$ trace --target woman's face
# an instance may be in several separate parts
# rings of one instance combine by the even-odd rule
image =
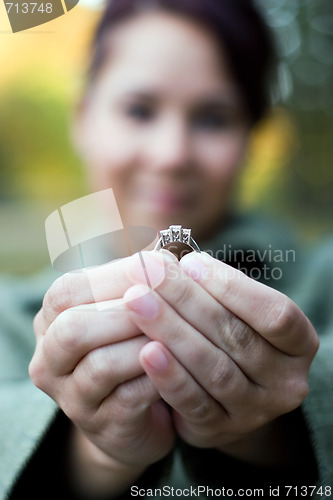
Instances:
[[[87,97],[78,119],[77,134],[78,144],[89,171],[92,186],[94,190],[113,188],[124,225],[147,225],[159,230],[173,224],[180,224],[191,229],[195,239],[200,240],[214,230],[226,213],[232,184],[244,154],[249,134],[249,126],[239,89],[232,77],[225,58],[209,33],[194,22],[164,12],[152,12],[142,14],[123,23],[112,33],[107,58]]]

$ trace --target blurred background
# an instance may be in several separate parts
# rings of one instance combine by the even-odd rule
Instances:
[[[0,2],[0,273],[19,275],[30,274],[50,264],[44,233],[45,218],[60,206],[87,193],[82,166],[72,149],[70,139],[70,126],[73,110],[83,84],[88,49],[94,27],[100,15],[101,5],[91,0],[82,1],[67,14],[39,27],[18,33],[11,33],[4,5]],[[264,11],[268,23],[275,35],[281,60],[278,73],[278,85],[275,91],[275,108],[270,117],[255,130],[246,165],[235,194],[238,207],[242,210],[252,210],[285,220],[294,227],[305,244],[317,243],[333,230],[333,0],[257,0]]]

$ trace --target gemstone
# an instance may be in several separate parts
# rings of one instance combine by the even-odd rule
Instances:
[[[173,225],[175,226],[170,226],[170,228],[172,236],[172,241],[182,241],[182,226],[180,225]]]
[[[161,236],[162,238],[163,246],[166,245],[172,241],[171,238],[171,232],[168,228],[168,230],[164,230],[160,231]]]
[[[191,243],[191,229],[185,229],[180,225],[171,225],[168,230],[160,230],[161,240],[161,245],[164,246],[172,242],[182,242],[188,245],[192,244]]]
[[[183,243],[188,244],[189,246],[190,242],[191,229],[183,229],[183,235],[182,239]]]

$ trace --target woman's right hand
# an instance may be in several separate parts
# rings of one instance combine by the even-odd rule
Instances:
[[[131,283],[127,276],[129,257],[85,272],[70,273],[56,280],[46,294],[42,307],[35,319],[36,349],[29,368],[30,375],[35,385],[56,401],[75,426],[72,455],[77,458],[77,476],[85,489],[88,484],[110,493],[117,494],[128,488],[131,482],[141,475],[147,466],[164,457],[173,447],[174,434],[169,411],[140,365],[139,358],[140,350],[149,340],[130,319],[128,311],[120,299]],[[99,311],[94,300],[97,296],[100,303],[110,301],[107,309]]]

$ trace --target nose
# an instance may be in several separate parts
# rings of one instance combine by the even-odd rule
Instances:
[[[192,162],[192,151],[190,134],[185,120],[180,117],[174,116],[167,116],[154,127],[154,131],[147,146],[147,163],[154,171],[175,172],[186,170],[189,168]]]

